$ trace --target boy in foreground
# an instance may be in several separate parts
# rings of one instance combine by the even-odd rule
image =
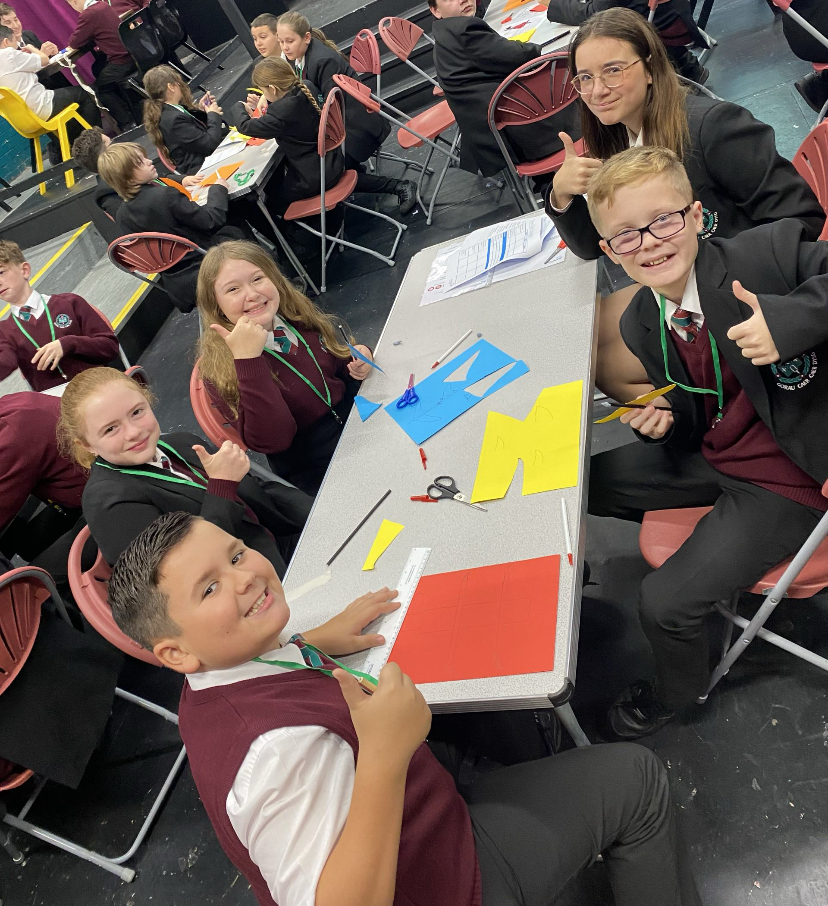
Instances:
[[[141,533],[115,564],[108,590],[113,614],[122,631],[155,653],[164,665],[186,675],[179,711],[180,728],[198,790],[221,844],[265,906],[545,906],[573,875],[603,852],[618,906],[699,906],[698,893],[676,845],[665,769],[648,750],[631,745],[593,746],[495,772],[478,782],[464,804],[450,777],[424,744],[432,716],[420,692],[393,662],[385,666],[376,685],[333,663],[323,651],[343,655],[384,643],[380,636],[360,634],[367,623],[397,607],[388,588],[362,596],[329,622],[283,645],[279,638],[290,617],[283,590],[271,563],[214,525],[185,513],[164,515]]]
[[[589,513],[639,521],[648,510],[713,506],[677,552],[643,580],[639,614],[656,659],[656,682],[637,683],[610,709],[610,724],[617,737],[630,740],[652,733],[674,717],[676,711],[708,693],[709,655],[704,622],[714,603],[754,584],[763,574],[798,550],[828,507],[820,489],[828,476],[828,445],[825,441],[828,389],[828,243],[802,241],[803,224],[787,219],[746,231],[732,238],[697,241],[702,227],[702,206],[695,200],[684,168],[674,153],[657,147],[638,147],[613,156],[591,179],[587,192],[591,217],[602,237],[601,248],[641,286],[619,323],[623,340],[644,365],[654,388],[676,383],[676,388],[643,410],[632,410],[621,417],[645,443],[625,446],[592,458]]]

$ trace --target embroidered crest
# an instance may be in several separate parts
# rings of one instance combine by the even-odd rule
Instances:
[[[70,326],[72,322],[68,315],[64,313],[60,313],[54,320],[55,326],[61,329],[65,329]]]
[[[716,232],[718,225],[718,213],[704,208],[702,210],[702,229],[699,234],[699,238],[704,239],[708,238]]]
[[[776,380],[777,386],[781,389],[789,391],[801,389],[808,385],[816,374],[818,362],[814,351],[810,351],[785,362],[771,365],[771,370]]]

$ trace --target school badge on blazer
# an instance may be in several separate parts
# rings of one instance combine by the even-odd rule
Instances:
[[[808,385],[816,374],[818,363],[815,351],[810,351],[783,363],[774,364],[770,366],[777,385],[781,389],[791,391],[801,389]]]
[[[69,327],[72,322],[69,316],[65,313],[61,313],[55,318],[54,322],[55,326],[61,329],[65,329]]]
[[[712,211],[706,208],[702,208],[702,229],[699,234],[699,239],[707,239],[715,233],[718,227],[718,212]]]

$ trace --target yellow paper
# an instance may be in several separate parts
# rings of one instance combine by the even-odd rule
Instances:
[[[509,38],[509,40],[524,43],[528,42],[533,35],[537,29],[532,29],[521,33],[513,37]]]
[[[634,399],[626,402],[630,404],[643,404],[648,403],[657,398],[664,395],[675,388],[676,384],[671,384],[662,388],[651,391]],[[594,424],[602,424],[611,421],[632,410],[630,408],[620,407],[609,415],[600,419],[595,421]]]
[[[507,493],[520,460],[524,461],[522,495],[571,487],[577,483],[583,382],[577,381],[544,389],[524,421],[496,412],[489,413],[485,430],[471,502],[501,499]]]
[[[362,568],[362,571],[371,570],[375,567],[376,563],[379,558],[403,529],[404,525],[384,519],[373,542]]]

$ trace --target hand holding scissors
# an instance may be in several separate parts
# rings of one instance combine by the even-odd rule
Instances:
[[[435,500],[446,499],[453,499],[464,504],[482,511],[487,512],[486,508],[483,507],[478,504],[469,502],[465,495],[460,493],[453,478],[449,476],[439,476],[434,481],[427,489],[427,493],[430,498]]]
[[[396,402],[396,408],[401,409],[419,402],[419,397],[414,388],[414,374],[412,373],[409,380],[408,387],[400,399]]]

